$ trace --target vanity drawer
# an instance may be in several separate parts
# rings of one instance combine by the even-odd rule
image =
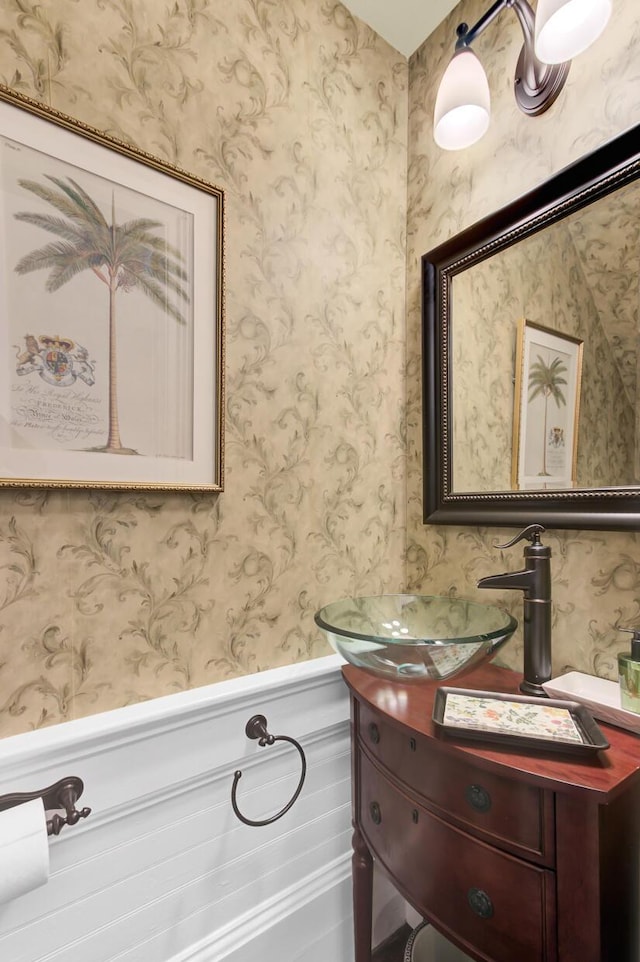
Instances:
[[[359,703],[358,724],[360,742],[372,756],[413,793],[417,793],[428,807],[436,810],[448,820],[470,830],[487,841],[550,867],[555,863],[553,794],[511,778],[507,779],[476,767],[463,756],[454,757],[432,740],[408,733],[386,722],[366,705]]]
[[[360,787],[358,821],[369,847],[412,904],[464,950],[479,953],[479,957],[497,962],[557,962],[555,947],[555,873],[496,849],[464,833],[413,801],[388,781],[383,772],[360,751],[358,759]]]

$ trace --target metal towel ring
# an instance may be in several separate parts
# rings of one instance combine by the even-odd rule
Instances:
[[[260,747],[273,745],[277,741],[286,741],[295,747],[300,755],[302,767],[300,781],[290,801],[276,814],[269,818],[262,820],[253,820],[246,817],[239,811],[236,798],[237,783],[242,776],[240,769],[235,771],[231,795],[232,807],[237,817],[246,825],[259,827],[271,824],[286,814],[296,801],[302,789],[306,775],[306,760],[304,752],[300,744],[293,738],[281,735],[273,736],[267,731],[267,721],[264,715],[258,714],[253,716],[246,724],[245,731],[247,737],[253,740],[257,739]]]

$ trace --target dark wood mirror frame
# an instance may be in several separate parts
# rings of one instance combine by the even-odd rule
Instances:
[[[551,528],[629,530],[640,529],[640,487],[536,491],[454,492],[453,487],[450,386],[452,379],[450,340],[451,306],[451,282],[455,275],[640,177],[640,125],[637,125],[573,164],[509,205],[473,225],[423,256],[422,261],[423,323],[423,432],[424,522],[435,524],[504,526],[514,527],[537,522]]]

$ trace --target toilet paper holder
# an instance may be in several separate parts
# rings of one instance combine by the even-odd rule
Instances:
[[[41,797],[46,812],[55,811],[53,815],[47,819],[47,834],[57,836],[65,825],[75,825],[79,820],[87,817],[91,812],[91,808],[85,807],[80,810],[76,809],[76,803],[84,791],[83,781],[79,777],[72,776],[61,779],[53,785],[39,791],[23,793],[11,793],[0,796],[0,811],[4,811],[18,805]],[[66,814],[64,817],[57,812],[63,810]]]

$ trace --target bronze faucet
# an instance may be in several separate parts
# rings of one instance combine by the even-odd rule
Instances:
[[[551,678],[551,580],[550,567],[551,549],[541,543],[540,536],[545,529],[541,524],[532,524],[526,528],[504,545],[494,545],[500,549],[509,548],[523,539],[531,542],[524,550],[525,566],[523,570],[484,577],[478,581],[477,588],[518,589],[524,591],[523,631],[524,641],[524,677],[519,689],[525,694],[543,697],[547,697],[542,684]]]

